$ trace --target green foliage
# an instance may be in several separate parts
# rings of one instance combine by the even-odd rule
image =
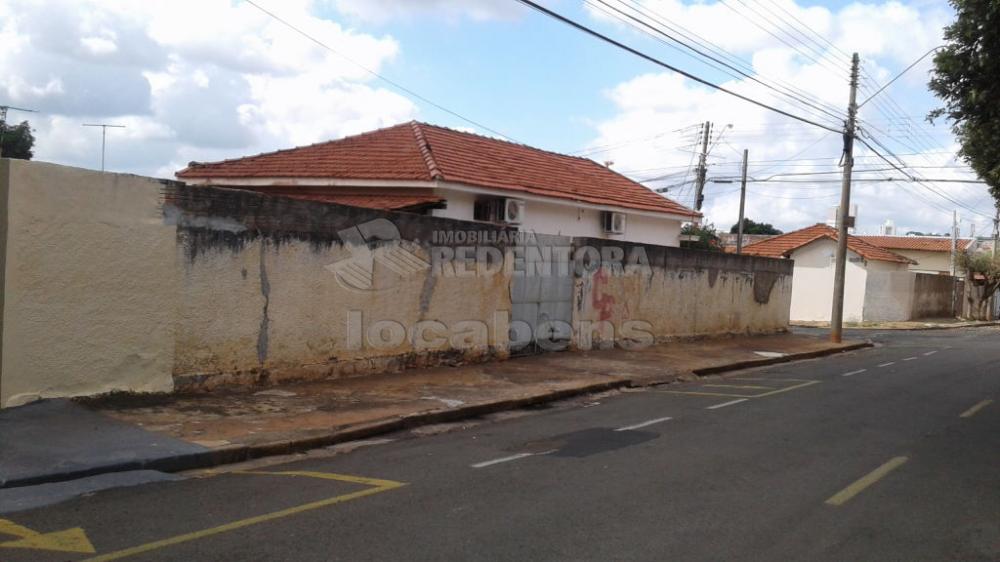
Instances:
[[[32,130],[28,122],[24,121],[17,125],[11,126],[0,120],[0,134],[2,134],[2,156],[6,158],[12,158],[30,160],[33,156],[33,149],[35,141]]]
[[[985,320],[989,319],[988,307],[990,298],[1000,287],[1000,256],[995,256],[991,253],[982,252],[972,253],[964,251],[957,255],[957,265],[966,272],[967,282],[967,300],[969,301],[974,319]]]
[[[724,251],[722,241],[712,224],[701,226],[694,224],[688,224],[683,227],[681,231],[682,238],[689,236],[694,236],[698,239],[689,241],[681,239],[681,248],[720,252]]]
[[[743,233],[746,235],[779,235],[784,232],[776,228],[771,223],[756,222],[749,218],[743,218]],[[731,227],[730,232],[732,234],[737,234],[739,230],[739,221]]]
[[[995,0],[949,0],[956,13],[956,21],[945,29],[946,46],[936,54],[929,88],[944,102],[945,106],[931,113],[928,118],[933,119],[942,115],[952,122],[954,131],[962,147],[960,152],[964,159],[989,186],[992,193],[1000,205],[1000,86],[1000,3]]]

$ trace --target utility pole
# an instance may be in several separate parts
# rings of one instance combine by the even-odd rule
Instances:
[[[736,254],[742,254],[743,242],[745,207],[747,178],[748,160],[748,149],[744,149],[743,154],[742,170],[741,189],[741,194],[739,212],[738,233]]]
[[[845,291],[847,251],[848,223],[850,210],[851,186],[853,166],[853,148],[855,136],[857,109],[857,96],[859,65],[859,56],[855,52],[852,57],[848,114],[843,135],[843,169],[842,190],[837,222],[838,230],[833,299],[831,315],[831,342],[838,343],[842,342],[844,297]]]
[[[996,206],[996,214],[994,219],[993,238],[993,257],[996,258],[1000,253],[1000,236],[1000,201],[997,201]]]
[[[951,254],[952,276],[957,277],[957,252],[958,248],[957,241],[959,230],[959,222],[957,209],[953,213],[953,223],[951,235]]]
[[[108,127],[117,128],[125,128],[125,125],[106,124],[103,123],[99,124],[84,124],[81,126],[88,127],[102,127],[102,136],[101,159],[101,171],[103,172],[105,169],[105,159],[106,137],[106,131]]]
[[[7,128],[7,123],[6,119],[8,110],[12,110],[24,112],[36,112],[36,110],[28,109],[5,105],[0,105],[0,157],[3,157],[3,140],[4,134]]]
[[[696,180],[697,180],[695,198],[695,210],[700,212],[704,199],[704,189],[706,181],[707,171],[707,165],[708,145],[711,133],[711,122],[706,121],[703,126],[702,139],[702,148],[700,154]]]

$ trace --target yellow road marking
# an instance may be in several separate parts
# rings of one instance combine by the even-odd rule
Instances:
[[[967,418],[971,417],[984,408],[991,404],[994,401],[990,399],[986,399],[976,404],[961,414],[960,415],[961,418]]]
[[[329,498],[265,514],[236,521],[210,528],[180,535],[113,552],[88,559],[84,562],[93,562],[115,560],[215,535],[333,505],[395,489],[407,485],[401,482],[338,474],[301,471],[275,472],[264,472],[248,471],[241,474],[254,474],[311,477],[372,486],[366,489]]]
[[[15,548],[63,552],[84,553],[90,554],[96,552],[83,529],[79,527],[46,533],[38,532],[5,519],[0,519],[0,534],[15,536],[18,539],[0,542],[0,548]]]
[[[759,389],[770,390],[775,388],[773,387],[762,386],[742,385],[715,384],[706,384],[702,387],[722,388],[745,389]]]
[[[908,461],[908,457],[903,456],[895,457],[848,486],[825,501],[825,504],[833,506],[840,506],[852,499],[852,498],[884,477],[888,474]]]

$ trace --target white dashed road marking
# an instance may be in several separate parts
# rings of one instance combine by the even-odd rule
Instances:
[[[878,365],[879,368],[882,368],[890,366],[895,364],[897,362],[893,361],[891,362],[889,362]]]
[[[545,455],[553,452],[556,450],[551,450],[539,453],[522,453],[478,463],[471,465],[472,468],[483,468],[497,464],[513,461],[528,457],[540,455]]]
[[[636,424],[615,429],[617,432],[633,430],[638,429],[659,423],[671,420],[671,417],[664,417],[650,420]]]
[[[867,371],[867,369],[858,369],[860,370],[853,371],[846,373],[842,374],[841,376],[845,377],[852,376],[858,374],[863,373]]]
[[[937,350],[932,350],[934,351],[931,351],[923,353],[924,356],[929,356],[934,354],[937,353]]]
[[[727,402],[710,406],[705,409],[717,409],[744,402],[749,399],[744,398]]]
[[[910,361],[918,359],[918,357],[907,357],[909,358],[904,358],[903,361]]]

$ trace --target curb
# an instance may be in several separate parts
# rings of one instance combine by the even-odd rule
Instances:
[[[149,461],[132,461],[53,474],[9,480],[0,482],[0,489],[67,481],[99,474],[140,470],[154,470],[171,473],[243,462],[263,457],[289,454],[377,436],[431,424],[451,422],[483,415],[557,401],[576,396],[629,387],[645,387],[667,383],[671,380],[646,380],[630,378],[619,379],[525,397],[471,405],[462,408],[432,411],[360,425],[323,435],[251,445],[238,445]],[[870,341],[843,346],[770,358],[756,359],[692,370],[693,374],[700,376],[832,355],[874,346]]]
[[[912,327],[890,327],[868,326],[844,326],[845,330],[887,331],[920,331],[947,330],[967,328],[975,328],[995,326],[1000,326],[1000,321],[989,321],[987,322],[982,322],[953,325],[943,324],[933,324],[928,326]],[[792,327],[801,328],[824,329],[829,329],[829,326],[822,326],[800,325],[792,324]]]

